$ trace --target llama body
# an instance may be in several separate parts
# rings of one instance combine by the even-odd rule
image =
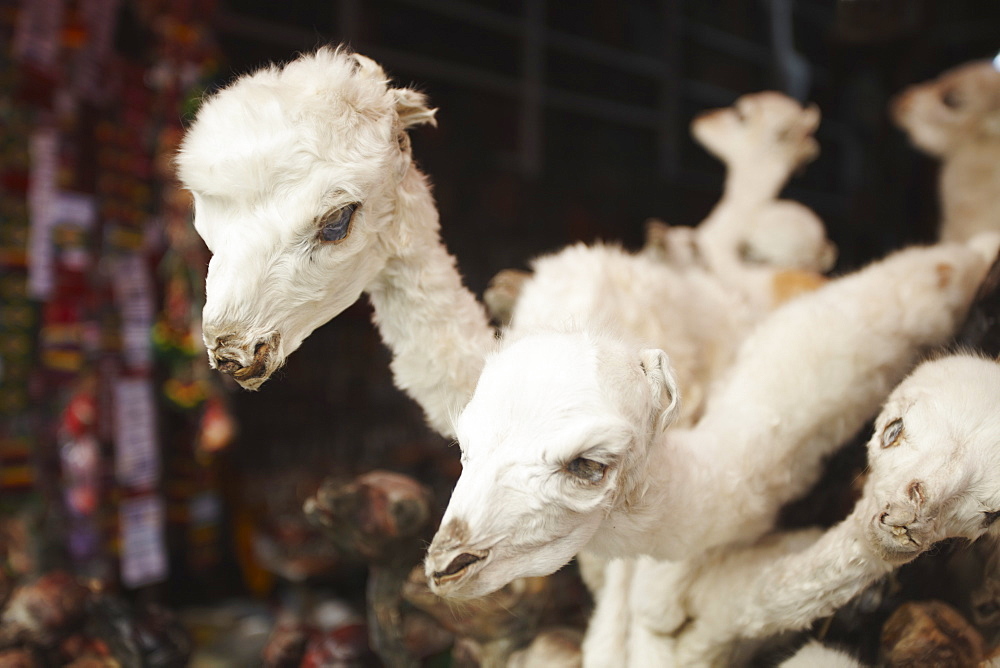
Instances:
[[[734,290],[747,291],[746,282],[762,266],[820,272],[831,270],[836,257],[836,248],[826,237],[824,225],[812,211],[798,203],[777,199],[792,173],[817,157],[820,148],[813,136],[821,118],[815,106],[804,108],[791,98],[776,92],[767,91],[741,96],[733,106],[702,113],[691,122],[692,135],[708,151],[725,163],[727,172],[723,195],[707,218],[692,230],[697,257]],[[753,300],[770,305],[767,290],[747,295]]]
[[[825,533],[814,529],[772,535],[748,547],[712,551],[682,578],[680,595],[687,625],[675,639],[673,665],[726,665],[737,642],[807,628],[814,620],[831,614],[880,577],[932,548],[940,539],[960,537],[975,540],[985,535],[997,535],[996,510],[1000,508],[1000,420],[995,409],[1000,401],[1000,363],[969,354],[957,354],[923,363],[893,390],[881,412],[868,445],[870,473],[862,496],[851,515]]]
[[[195,196],[195,226],[213,253],[207,280],[202,330],[212,366],[230,374],[246,389],[257,389],[312,331],[367,293],[374,306],[381,335],[394,354],[393,369],[396,384],[419,400],[431,425],[447,435],[452,415],[462,407],[478,376],[483,354],[494,337],[482,308],[463,285],[452,258],[440,242],[437,212],[426,180],[412,163],[406,128],[434,120],[421,95],[409,89],[389,87],[382,68],[366,58],[323,49],[280,68],[268,68],[241,79],[205,102],[184,141],[178,159],[180,178]]]
[[[781,503],[802,493],[816,480],[823,457],[854,433],[910,367],[919,351],[948,339],[986,270],[989,253],[956,244],[905,250],[786,305],[767,318],[744,343],[727,378],[711,395],[702,418],[692,429],[664,429],[678,413],[676,381],[663,351],[637,349],[601,332],[549,332],[513,338],[487,363],[475,394],[456,424],[465,467],[427,557],[426,570],[439,594],[456,596],[480,596],[521,575],[551,573],[583,548],[610,557],[648,556],[675,561],[730,542],[753,540],[768,530]]]
[[[946,72],[936,79],[907,88],[893,101],[892,110],[895,123],[905,131],[915,146],[940,160],[939,191],[941,210],[940,237],[944,240],[961,240],[970,238],[980,231],[1000,230],[1000,74],[990,61],[977,61],[960,66]]]
[[[836,258],[836,247],[827,238],[823,223],[810,209],[796,202],[776,199],[793,172],[817,156],[818,146],[812,135],[820,119],[816,107],[802,108],[797,102],[781,94],[769,91],[741,96],[733,106],[704,113],[692,121],[692,134],[728,167],[723,195],[707,219],[697,227],[671,226],[655,220],[647,224],[647,243],[641,254],[669,264],[672,269],[708,271],[713,281],[724,287],[741,309],[751,308],[760,314],[795,294],[818,285],[817,274],[830,270]],[[484,296],[494,317],[505,324],[510,320],[528,273],[506,270],[498,274]],[[601,294],[576,287],[585,299]],[[682,309],[691,300],[670,301],[675,309]],[[798,279],[795,289],[788,289],[790,279]],[[613,302],[602,302],[601,308],[614,308]],[[789,277],[781,270],[792,270]]]

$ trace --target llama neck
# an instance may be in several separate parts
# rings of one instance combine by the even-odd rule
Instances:
[[[741,583],[749,599],[736,606],[741,610],[739,627],[746,637],[761,637],[782,631],[805,628],[815,619],[831,614],[872,583],[892,570],[894,566],[881,559],[870,547],[865,537],[865,528],[876,511],[864,497],[848,517],[839,524],[825,532],[817,541],[805,549],[772,561],[747,583]]]
[[[944,159],[941,169],[939,180],[942,220],[940,233],[942,240],[960,241],[973,237],[977,232],[1000,229],[1000,197],[996,194],[1000,179],[1000,141],[984,141],[966,143]]]
[[[727,162],[727,174],[722,197],[719,203],[744,207],[752,207],[776,199],[791,175],[791,168],[783,161],[772,158],[749,161]]]
[[[716,275],[740,277],[748,274],[739,256],[738,243],[755,212],[775,200],[789,178],[790,172],[788,165],[776,160],[763,159],[753,164],[743,162],[727,162],[727,176],[722,196],[708,216],[698,227],[699,250],[704,260]]]
[[[609,514],[587,547],[589,551],[607,558],[648,555],[661,560],[678,560],[700,550],[704,529],[698,526],[699,518],[704,517],[705,491],[713,489],[716,483],[712,479],[717,468],[703,458],[694,443],[688,439],[688,430],[678,429],[662,435],[652,447],[647,473],[647,484],[640,496],[629,503],[617,505]]]
[[[393,354],[391,367],[396,385],[420,404],[430,425],[443,435],[454,436],[452,421],[471,396],[480,373],[486,351],[495,338],[483,308],[463,283],[454,260],[440,240],[438,215],[426,178],[412,166],[397,192],[395,222],[398,227],[398,246],[390,249],[391,255],[383,271],[368,291],[375,312],[374,319],[384,342]]]

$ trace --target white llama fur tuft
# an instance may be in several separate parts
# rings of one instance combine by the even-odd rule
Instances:
[[[896,124],[906,132],[915,146],[940,160],[939,191],[942,217],[939,232],[942,240],[963,240],[983,231],[1000,229],[1000,74],[992,62],[983,60],[964,64],[947,71],[934,80],[912,86],[900,93],[892,103],[892,115]]]

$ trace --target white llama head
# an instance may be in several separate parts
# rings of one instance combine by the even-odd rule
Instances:
[[[778,92],[766,91],[741,96],[733,106],[700,113],[692,122],[691,130],[694,137],[704,148],[728,165],[740,164],[751,168],[761,160],[777,161],[791,170],[802,166],[815,159],[819,152],[819,145],[812,136],[820,122],[820,111],[814,104],[804,108],[796,101]]]
[[[971,142],[986,140],[996,142],[1000,137],[1000,74],[992,61],[974,61],[949,70],[933,80],[908,87],[893,100],[891,110],[895,123],[907,132],[914,145],[931,155],[944,158],[955,149]]]
[[[864,495],[873,499],[873,514],[866,533],[873,548],[888,562],[906,562],[935,541],[948,537],[976,538],[1000,527],[995,521],[1000,513],[1000,363],[968,355],[955,355],[922,364],[894,390],[876,422],[874,434],[868,445],[870,472]]]
[[[592,333],[547,333],[519,337],[487,361],[473,397],[455,423],[462,451],[463,470],[424,564],[434,592],[451,597],[474,597],[490,593],[516,578],[550,573],[567,563],[587,544],[611,509],[626,507],[645,490],[649,450],[655,436],[674,420],[679,408],[678,387],[666,355],[660,350],[631,347]]]
[[[195,197],[195,227],[213,253],[207,277],[203,330],[211,365],[233,375],[245,388],[256,389],[314,329],[352,304],[382,268],[393,246],[394,192],[412,162],[406,128],[434,120],[420,92],[391,86],[383,70],[372,60],[343,51],[324,48],[281,67],[268,67],[240,78],[204,102],[185,137],[177,159],[179,178]]]

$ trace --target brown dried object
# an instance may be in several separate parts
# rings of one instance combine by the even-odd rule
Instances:
[[[535,637],[529,646],[514,653],[510,660],[508,668],[578,668],[582,662],[582,651],[583,633],[577,629],[566,627],[557,627],[544,630]]]
[[[38,659],[33,652],[27,649],[17,648],[0,651],[0,668],[41,668],[42,664]]]
[[[104,659],[111,660],[111,651],[103,639],[80,633],[76,633],[62,639],[59,645],[59,654],[62,661],[68,664],[79,661],[92,661],[98,659]]]
[[[122,663],[111,657],[106,657],[95,655],[88,655],[79,658],[70,663],[65,664],[64,668],[122,668]]]
[[[421,559],[432,519],[432,494],[426,487],[409,477],[386,471],[371,471],[346,484],[327,480],[305,505],[305,513],[313,521],[326,528],[330,537],[339,548],[368,562],[370,570],[367,586],[368,624],[372,647],[386,665],[403,667],[417,664],[405,645],[401,590],[410,568]]]
[[[428,489],[411,478],[397,473],[376,470],[359,476],[347,484],[331,481],[324,482],[313,497],[306,501],[305,512],[310,519],[329,530],[329,535],[342,550],[377,565],[419,560],[423,547],[420,538],[428,527],[431,516],[431,494]]]
[[[6,573],[1,564],[0,565],[0,610],[6,601],[14,585],[12,578]]]
[[[311,634],[300,668],[360,668],[366,666],[377,665],[368,645],[365,627],[360,624],[350,624],[328,631]],[[396,666],[402,664],[385,662],[387,666]]]
[[[917,668],[925,666],[934,666],[940,668],[958,668],[977,666],[985,659],[985,644],[981,635],[967,620],[952,607],[942,602],[932,600],[928,601],[904,603],[889,617],[882,629],[881,647],[884,665],[896,668]]]
[[[41,645],[51,644],[61,634],[72,629],[82,621],[85,606],[88,595],[88,589],[76,581],[72,575],[63,571],[54,571],[15,589],[0,617],[0,647],[25,642]]]
[[[511,653],[528,642],[535,634],[541,614],[551,594],[549,578],[526,578],[515,580],[489,597],[463,602],[443,599],[431,592],[422,566],[417,566],[410,573],[403,590],[403,596],[411,604],[430,615],[457,637],[456,647],[461,653],[485,668],[492,666],[506,666]]]
[[[410,654],[420,659],[425,659],[445,651],[454,644],[454,635],[428,614],[418,610],[408,610],[403,620],[404,628],[404,643]]]
[[[297,668],[301,665],[309,639],[309,627],[299,619],[282,621],[275,625],[262,652],[263,664],[269,668]]]

